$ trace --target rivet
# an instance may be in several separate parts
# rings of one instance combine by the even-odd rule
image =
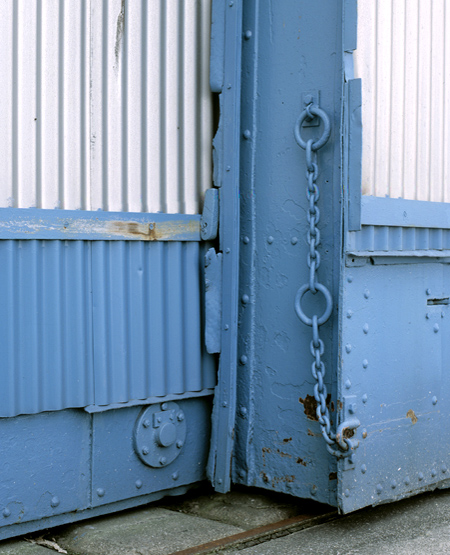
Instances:
[[[418,477],[419,481],[422,481],[424,478],[424,476],[422,472],[419,472]]]
[[[51,499],[51,506],[54,508],[56,508],[60,503],[59,497],[55,496]]]
[[[231,169],[231,166],[229,165],[226,166],[226,170],[228,173]]]
[[[5,508],[3,511],[3,514],[4,518],[8,518],[11,514],[11,512],[9,508]]]
[[[232,251],[231,250],[230,248],[226,248],[225,251],[226,254],[228,254]]]
[[[364,296],[367,300],[370,296],[370,292],[367,288],[364,293]]]
[[[362,362],[363,369],[364,368],[366,369],[368,367],[369,363],[367,359],[364,359]]]
[[[367,323],[363,326],[363,330],[364,334],[368,334],[369,330],[369,326]]]
[[[361,473],[364,474],[367,472],[367,467],[364,463],[361,467]]]
[[[141,480],[136,480],[135,485],[136,488],[139,489],[141,488],[143,484]]]
[[[435,395],[432,399],[432,404],[435,405],[437,404],[438,400],[436,396]]]
[[[345,497],[349,498],[348,497],[350,496],[350,492],[347,488],[344,492]]]
[[[432,477],[434,477],[438,474],[437,473],[436,469],[433,469],[431,473]]]
[[[347,278],[347,282],[350,283],[354,282],[353,281],[353,276],[351,275],[350,274]]]
[[[313,485],[310,490],[311,495],[315,496],[317,492],[317,486]]]
[[[162,402],[161,408],[164,412],[165,411],[169,409],[169,404],[166,402],[164,402],[163,404]]]
[[[227,88],[229,91],[232,87],[231,83],[230,82],[227,86]]]
[[[220,477],[217,481],[218,484],[221,485],[223,481],[222,480]]]
[[[142,451],[141,451],[143,455],[148,455],[149,453],[149,448],[146,446],[145,445],[142,449]]]
[[[351,414],[355,414],[357,411],[357,407],[356,403],[351,403],[348,408],[349,413]]]
[[[267,483],[268,481],[269,483],[271,479],[270,475],[264,474],[263,475],[263,481]]]
[[[161,417],[157,417],[156,421],[158,422],[156,423],[161,423],[162,420]]]
[[[98,496],[99,497],[103,497],[105,494],[105,490],[102,488],[98,488],[96,491],[96,492]]]
[[[441,471],[442,473],[446,473],[447,471],[447,467],[444,465],[441,466]]]
[[[179,422],[182,422],[185,418],[185,416],[183,412],[181,411],[177,414],[177,418]]]
[[[407,487],[410,483],[410,479],[407,475],[407,477],[405,477],[404,482],[406,486],[407,484]]]
[[[143,421],[143,426],[144,428],[148,428],[150,425],[150,420],[147,419]]]
[[[222,403],[222,407],[225,408],[229,405],[228,404],[227,401],[223,401]]]
[[[247,304],[249,301],[250,300],[248,295],[246,294],[242,295],[242,296],[241,300],[243,304]]]
[[[224,327],[225,332],[226,331],[229,330],[229,326],[227,323]]]
[[[163,456],[159,458],[159,461],[160,465],[164,466],[167,462],[167,458]]]
[[[246,365],[248,361],[248,357],[246,355],[242,355],[240,358],[240,362],[242,365]]]
[[[172,480],[176,481],[177,479],[178,481],[179,475],[178,471],[177,471],[173,473],[172,476]]]
[[[244,131],[243,135],[246,140],[249,140],[251,137],[251,131],[247,129],[247,130]]]
[[[241,479],[245,479],[246,475],[246,474],[245,470],[241,469],[238,474]]]
[[[381,484],[379,484],[376,486],[376,490],[378,494],[381,494],[383,490],[383,488]]]
[[[397,486],[397,484],[395,480],[392,480],[390,484],[392,489],[395,489]]]
[[[247,416],[247,408],[245,407],[240,407],[240,415],[243,419],[244,418]]]
[[[296,245],[298,242],[298,238],[295,236],[294,235],[291,239],[291,243],[292,245]]]
[[[249,237],[247,236],[246,235],[243,239],[243,243],[246,244],[250,243],[249,242]]]
[[[362,438],[365,439],[366,439],[368,434],[366,429],[363,429],[362,434]]]
[[[362,402],[365,404],[366,402],[367,404],[368,398],[367,394],[363,394],[362,398]]]
[[[349,353],[350,353],[352,349],[352,345],[351,344],[347,344],[345,347],[346,352]]]
[[[179,449],[181,449],[182,448],[184,444],[182,440],[178,440],[176,443],[176,447]]]
[[[427,318],[425,319],[430,319],[430,314],[428,313],[426,313],[425,317]]]
[[[234,2],[235,1],[231,0],[229,2],[229,7],[233,7],[234,3]]]
[[[304,96],[304,104],[307,105],[312,103],[313,101],[314,100],[312,95],[310,94],[308,94]]]
[[[252,36],[252,32],[251,30],[247,30],[244,34],[244,36],[245,40],[249,40]]]
[[[435,324],[433,328],[433,331],[436,333],[440,332],[439,331],[439,325],[437,324]]]
[[[346,380],[345,384],[345,388],[348,389],[352,388],[351,387],[351,383],[350,380]]]
[[[428,288],[426,290],[426,295],[431,295],[431,290],[432,289]]]
[[[348,310],[346,315],[348,319],[351,319],[353,314],[353,311],[352,310]]]
[[[270,244],[272,244],[274,240],[273,236],[269,236],[267,239],[267,242]]]

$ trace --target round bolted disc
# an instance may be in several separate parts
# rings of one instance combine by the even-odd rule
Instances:
[[[179,446],[184,444],[186,435],[186,422],[184,413],[177,403],[173,402],[165,402],[152,405],[143,410],[137,420],[134,433],[134,444],[135,452],[142,462],[149,466],[156,468],[164,468],[174,461],[182,450]]]

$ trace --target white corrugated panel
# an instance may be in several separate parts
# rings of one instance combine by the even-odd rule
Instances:
[[[196,213],[200,211],[204,189],[211,186],[212,103],[208,81],[210,18],[210,0],[5,0],[0,3],[0,42],[3,60],[0,70],[0,206],[148,212]]]
[[[363,152],[362,185],[363,194],[445,202],[450,200],[450,0],[358,0],[358,48],[355,54],[355,77],[362,77],[363,109]]]

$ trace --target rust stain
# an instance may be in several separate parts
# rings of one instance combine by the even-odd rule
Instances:
[[[277,452],[281,457],[286,458],[292,458],[292,455],[291,455],[287,453],[282,452],[281,450],[277,449]]]
[[[413,425],[417,423],[418,419],[413,410],[411,409],[406,413],[406,417],[411,419],[411,421]]]
[[[304,405],[304,412],[309,420],[316,421],[318,420],[316,415],[317,403],[316,399],[311,395],[306,395],[305,399],[299,398],[299,402]],[[331,394],[327,394],[326,405],[329,406],[331,401]]]
[[[307,463],[300,457],[298,457],[296,461],[297,464],[300,464],[306,467],[307,465]]]
[[[337,480],[337,472],[331,472],[329,475],[329,479],[330,481],[335,480]]]
[[[127,238],[148,241],[152,241],[177,239],[181,234],[188,233],[196,233],[200,231],[199,222],[194,220],[189,221],[175,221],[155,223],[143,223],[128,221],[111,221],[105,222],[104,226],[100,225],[102,227],[101,231],[113,235],[119,235]]]
[[[313,437],[317,434],[315,434],[309,429],[308,428],[307,433],[308,435]]]
[[[338,403],[338,410],[341,411],[342,411],[343,407],[343,405],[342,401],[339,400]]]
[[[263,481],[267,483],[268,481],[269,483],[269,478],[266,473],[264,473],[263,471],[262,476]]]
[[[353,437],[355,433],[355,430],[351,428],[345,428],[342,435],[343,435],[344,438],[349,439]]]
[[[274,487],[278,484],[282,482],[289,483],[293,483],[295,480],[295,476],[293,475],[284,475],[286,476],[281,476],[279,477],[275,476],[272,481],[272,487]]]
[[[267,466],[266,465],[265,455],[268,453],[271,453],[271,449],[269,448],[263,447],[262,450],[263,466]]]
[[[288,438],[283,439],[283,443],[285,443],[285,444],[290,442],[291,440],[292,442],[292,437]]]

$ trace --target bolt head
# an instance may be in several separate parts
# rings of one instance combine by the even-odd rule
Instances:
[[[178,480],[179,476],[179,474],[177,471],[172,474],[172,478],[174,481]]]
[[[149,427],[151,423],[150,424],[150,420],[147,419],[143,421],[143,426],[144,428],[148,428]]]
[[[357,411],[357,407],[356,403],[351,403],[348,408],[349,413],[351,414],[355,414]]]
[[[143,484],[141,480],[136,480],[135,485],[137,489],[140,489],[141,488]]]
[[[179,412],[177,416],[177,420],[180,422],[184,421],[185,417],[185,416],[183,412]]]
[[[51,501],[51,507],[56,508],[60,503],[60,501],[58,497],[56,496],[54,496]]]
[[[165,403],[162,403],[161,407],[162,411],[165,411],[169,409],[169,404],[167,402],[163,402]]]
[[[148,455],[149,453],[149,448],[146,446],[145,445],[142,449],[142,454],[144,455]]]
[[[98,496],[99,497],[103,497],[105,494],[105,490],[102,488],[98,488],[96,491],[96,492]]]
[[[160,465],[164,466],[165,465],[167,464],[167,458],[163,456],[161,457],[160,457],[159,461]]]
[[[182,448],[184,444],[183,441],[179,440],[176,442],[176,446],[179,450],[180,449]]]
[[[9,508],[5,508],[3,511],[3,514],[4,518],[8,518],[11,514],[11,512]]]

